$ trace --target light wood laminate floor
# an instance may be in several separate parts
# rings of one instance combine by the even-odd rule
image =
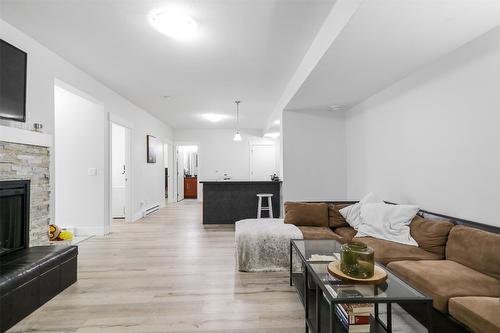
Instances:
[[[288,287],[288,273],[241,273],[235,271],[234,248],[234,226],[202,226],[201,221],[201,206],[197,201],[186,201],[169,205],[153,215],[133,223],[118,222],[113,224],[112,233],[104,237],[94,237],[79,244],[79,267],[78,281],[14,327],[8,332],[96,332],[100,331],[119,332],[260,332],[265,333],[304,332],[303,310],[293,287]]]
[[[289,286],[288,272],[244,273],[235,271],[234,246],[234,226],[215,225],[206,227],[201,224],[201,205],[197,201],[186,200],[179,203],[169,205],[153,215],[133,223],[114,222],[111,235],[103,237],[93,237],[79,244],[79,273],[77,282],[14,327],[8,332],[182,332],[287,333],[304,332],[303,309],[294,288]],[[427,332],[424,328],[396,304],[393,309],[393,332]]]

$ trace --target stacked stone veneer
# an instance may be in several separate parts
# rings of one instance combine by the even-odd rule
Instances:
[[[48,244],[48,227],[50,219],[49,211],[50,199],[49,166],[50,162],[49,155],[49,148],[45,147],[5,142],[0,141],[0,180],[11,179],[31,179],[30,199],[31,203],[30,208],[30,246],[43,245]]]

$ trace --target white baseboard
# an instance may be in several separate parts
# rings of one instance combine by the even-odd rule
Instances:
[[[139,211],[134,213],[132,217],[132,222],[134,222],[144,217],[143,216],[144,211],[142,210]],[[149,205],[148,206],[148,207],[152,207],[157,205],[160,207],[158,208],[163,208],[166,206],[165,201],[165,200],[160,201],[160,202]]]
[[[88,227],[75,227],[75,236],[101,236],[105,235],[105,228],[102,226],[90,226]]]
[[[132,222],[134,222],[142,218],[142,212],[140,211],[135,213],[134,213],[132,217]]]

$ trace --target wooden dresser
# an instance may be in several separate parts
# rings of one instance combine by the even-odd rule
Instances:
[[[189,199],[197,199],[197,177],[188,177],[184,178],[184,198]]]

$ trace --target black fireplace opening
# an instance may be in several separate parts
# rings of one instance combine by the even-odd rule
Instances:
[[[29,247],[29,210],[30,180],[6,180],[0,182],[0,256]]]

